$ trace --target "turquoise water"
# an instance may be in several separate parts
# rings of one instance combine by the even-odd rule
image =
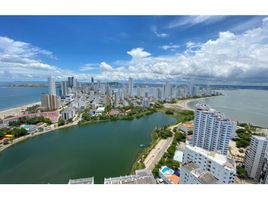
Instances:
[[[78,126],[70,128],[62,129],[39,136],[35,137],[24,142],[13,146],[0,153],[0,183],[67,183],[69,179],[90,177],[95,176],[95,183],[103,183],[104,178],[113,177],[123,175],[128,175],[133,164],[142,148],[139,148],[140,144],[144,144],[148,145],[151,141],[151,133],[153,129],[159,126],[175,123],[175,119],[169,117],[162,113],[156,113],[136,120],[128,121],[116,121]]]
[[[255,125],[263,127],[268,128],[268,90],[248,90],[244,89],[242,90],[225,90],[219,91],[225,95],[220,96],[208,98],[191,102],[189,106],[194,109],[194,105],[198,102],[204,103],[215,109],[224,113],[228,117],[234,120],[241,122],[246,122],[251,123]]]

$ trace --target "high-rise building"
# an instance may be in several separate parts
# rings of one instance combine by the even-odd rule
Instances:
[[[263,161],[260,175],[260,183],[264,184],[268,184],[268,151],[266,151]]]
[[[180,178],[180,183],[188,184],[197,182],[202,183],[210,183],[229,184],[234,182],[236,175],[236,166],[234,160],[224,155],[213,152],[208,151],[199,147],[194,147],[187,144],[183,154],[183,164],[181,169]],[[197,179],[202,177],[206,179]]]
[[[128,94],[131,98],[133,95],[133,78],[129,78],[128,83]]]
[[[247,172],[249,177],[254,178],[254,179],[259,181],[261,172],[262,170],[265,154],[266,151],[268,151],[268,139],[267,137],[263,137],[254,135],[251,138],[251,140],[250,145],[246,153],[245,160],[245,168]]]
[[[50,76],[51,77],[48,77],[49,93],[51,95],[56,95],[56,88],[55,81],[54,77]]]
[[[41,106],[45,109],[49,110],[50,111],[55,110],[59,108],[59,103],[58,99],[56,95],[44,94],[42,94],[41,97]]]
[[[167,99],[171,99],[171,86],[169,82],[167,81],[164,86],[164,98]]]
[[[114,93],[114,107],[118,107],[119,106],[119,102],[120,98],[119,95],[119,91],[115,90]]]
[[[227,156],[230,139],[234,136],[236,128],[236,122],[226,118],[223,113],[218,112],[214,110],[203,104],[197,104],[196,106],[194,123],[193,140],[193,146],[197,146],[205,149],[210,151],[214,151],[223,154]]]
[[[68,82],[66,81],[62,81],[61,84],[61,88],[60,92],[61,90],[60,94],[61,92],[60,96],[63,98],[68,95]]]
[[[68,87],[73,88],[74,86],[74,77],[68,77]]]

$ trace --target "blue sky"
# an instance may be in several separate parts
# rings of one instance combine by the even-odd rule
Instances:
[[[0,79],[5,80],[45,80],[49,74],[55,75],[59,80],[71,75],[77,76],[78,79],[85,80],[92,76],[100,80],[115,80],[122,81],[131,76],[138,80],[163,81],[167,79],[178,80],[204,81],[263,84],[268,73],[268,60],[258,60],[256,53],[262,55],[267,53],[267,25],[265,16],[0,16]],[[249,42],[247,32],[250,31],[258,34],[256,39]],[[250,61],[252,57],[246,57],[252,54],[256,58],[255,62]],[[233,49],[237,42],[242,48]],[[252,52],[244,52],[243,48],[252,50]],[[235,58],[233,52],[238,52]],[[257,32],[261,27],[262,33]],[[225,49],[221,48],[226,45]]]

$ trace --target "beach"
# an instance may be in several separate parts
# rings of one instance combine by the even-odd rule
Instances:
[[[179,100],[175,103],[166,103],[164,104],[165,108],[179,109],[182,110],[189,110],[194,111],[194,109],[192,109],[189,105],[189,103],[195,101],[203,99],[209,98],[211,97],[199,97],[201,98],[185,99]]]
[[[14,116],[21,115],[23,111],[26,111],[24,110],[28,108],[26,107],[30,107],[36,105],[40,105],[41,103],[40,101],[38,102],[33,103],[20,106],[13,108],[8,109],[0,111],[0,119],[3,119],[8,116]]]

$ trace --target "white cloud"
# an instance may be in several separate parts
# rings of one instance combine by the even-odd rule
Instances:
[[[112,66],[108,64],[105,62],[101,62],[100,64],[100,68],[102,72],[108,72],[113,70]]]
[[[171,80],[192,79],[198,81],[205,81],[210,80],[222,82],[231,81],[231,82],[268,83],[268,61],[267,57],[268,53],[268,18],[263,20],[263,24],[259,27],[251,29],[240,34],[235,34],[229,31],[219,33],[218,38],[201,43],[188,42],[186,45],[186,50],[182,53],[166,56],[137,56],[141,59],[133,59],[129,61],[127,66],[115,72],[113,70],[109,75],[109,77],[117,78],[120,80],[131,76],[136,79],[147,80],[160,80],[167,79]],[[143,52],[143,48],[139,48],[139,52]],[[133,56],[133,49],[131,52]],[[135,58],[137,53],[135,53]]]
[[[167,45],[162,45],[160,48],[164,50],[169,50],[174,51],[179,48],[180,48],[180,45],[176,45],[171,43]]]
[[[151,55],[149,52],[144,51],[144,49],[139,47],[140,48],[135,48],[130,51],[127,51],[128,54],[132,56],[133,59],[139,58],[143,58],[147,57]]]
[[[192,26],[203,23],[206,24],[211,24],[222,20],[226,18],[228,16],[221,16],[217,15],[213,16],[199,15],[201,16],[192,16],[180,17],[172,21],[168,24],[167,28],[175,28],[183,26]]]
[[[84,66],[80,67],[79,71],[91,71],[97,68],[93,65],[95,64],[85,64]]]
[[[100,63],[100,74],[79,73],[44,63],[38,58],[46,52],[50,52],[37,47],[34,47],[30,44],[17,41],[4,37],[0,37],[0,76],[1,80],[22,79],[45,79],[48,75],[52,74],[60,79],[65,78],[70,75],[75,76],[80,80],[88,80],[92,75],[98,80],[114,81],[125,80],[129,77],[139,80],[155,80],[159,81],[166,80],[192,80],[202,82],[210,80],[214,82],[217,81],[221,82],[252,83],[268,83],[268,18],[264,18],[260,26],[250,29],[239,34],[236,34],[230,31],[220,32],[217,38],[209,40],[203,43],[194,43],[190,41],[185,44],[185,51],[166,56],[162,55],[154,56],[140,47],[131,50],[126,53],[133,57],[129,60],[120,60],[112,62],[115,67],[105,62]],[[170,49],[172,45],[178,45],[170,43],[163,49]],[[87,71],[91,69],[91,65],[84,65],[89,67]],[[53,53],[45,53],[49,57]]]
[[[164,38],[168,37],[168,34],[166,33],[160,33],[157,31],[157,27],[156,26],[152,26],[152,31],[156,36],[160,38]]]

